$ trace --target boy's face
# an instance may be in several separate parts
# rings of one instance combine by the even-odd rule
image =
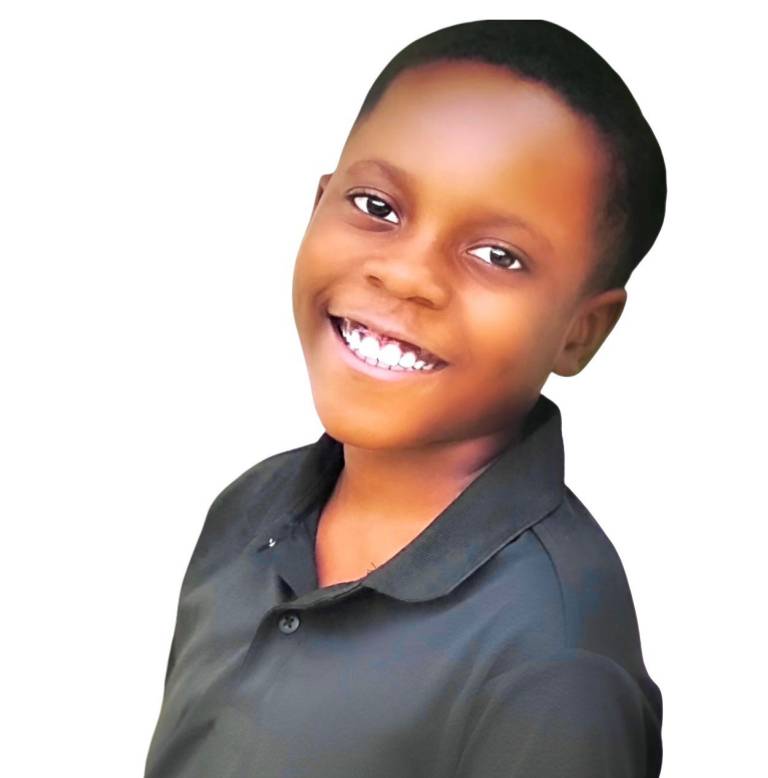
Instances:
[[[575,374],[594,353],[620,314],[625,294],[622,289],[588,297],[580,291],[596,257],[595,222],[607,163],[599,138],[589,124],[546,88],[521,81],[505,70],[480,63],[436,63],[401,74],[347,141],[334,174],[321,176],[316,203],[296,260],[293,287],[293,309],[317,410],[325,429],[340,441],[368,448],[405,448],[494,434],[519,421],[535,401],[550,373]],[[333,327],[328,312],[391,329],[443,359],[445,366],[426,372],[408,370],[393,372],[365,364],[349,351]],[[398,177],[372,159],[403,171]]]

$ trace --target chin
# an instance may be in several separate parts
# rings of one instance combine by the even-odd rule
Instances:
[[[331,436],[343,444],[361,448],[372,449],[389,448],[398,443],[389,432],[380,433],[375,426],[360,416],[348,414],[343,411],[329,410],[322,411],[318,410],[318,415],[325,431]]]
[[[315,402],[316,411],[323,427],[328,434],[343,444],[364,449],[395,449],[418,445],[418,440],[414,438],[415,429],[412,424],[393,425],[390,420],[380,416],[373,417],[369,414],[350,412],[349,409],[339,407],[338,402],[327,405]]]

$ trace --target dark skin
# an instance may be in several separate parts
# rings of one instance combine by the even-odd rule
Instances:
[[[316,557],[320,585],[359,578],[401,550],[493,462],[505,446],[518,439],[522,423],[551,373],[569,377],[580,372],[595,354],[621,315],[627,296],[623,287],[594,293],[584,286],[598,254],[596,215],[604,194],[608,156],[594,127],[546,87],[523,81],[501,68],[481,63],[434,63],[399,75],[373,111],[348,137],[335,172],[321,176],[312,215],[297,256],[293,286],[294,316],[310,379],[315,405],[325,430],[343,443],[345,464],[318,526]],[[338,314],[371,312],[405,329],[413,341],[440,356],[448,365],[426,373],[399,374],[398,381],[376,377],[379,367],[363,372],[346,360],[326,314]],[[405,171],[406,179],[395,178],[365,160],[380,159]],[[497,219],[500,215],[525,220],[531,229]]]

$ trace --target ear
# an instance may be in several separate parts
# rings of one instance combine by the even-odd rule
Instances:
[[[620,317],[626,303],[627,294],[624,288],[614,288],[593,296],[581,304],[568,330],[555,360],[553,372],[562,376],[571,376],[580,372],[593,357],[607,337]]]
[[[333,174],[331,173],[327,173],[322,175],[321,174],[319,181],[312,210],[312,213],[314,213],[327,186]]]

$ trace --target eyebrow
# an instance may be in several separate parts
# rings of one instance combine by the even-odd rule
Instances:
[[[393,163],[380,159],[369,159],[359,160],[349,165],[344,174],[351,174],[367,168],[376,168],[383,174],[404,188],[414,188],[415,179],[409,172]],[[525,230],[535,238],[551,249],[552,245],[545,235],[524,219],[514,214],[503,213],[492,211],[484,211],[482,215],[477,221],[483,224],[519,227]]]
[[[392,179],[397,183],[406,187],[413,186],[415,182],[411,174],[395,164],[379,159],[364,159],[352,163],[345,171],[346,174],[354,173],[361,169],[370,168],[378,168],[380,172]]]

